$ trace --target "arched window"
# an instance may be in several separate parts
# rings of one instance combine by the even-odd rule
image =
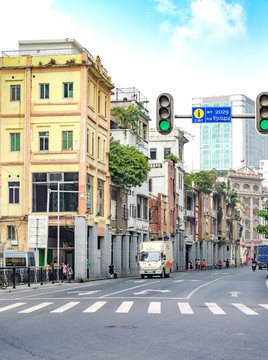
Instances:
[[[250,221],[249,220],[245,220],[245,225],[246,229],[249,229],[250,227]]]
[[[253,191],[256,191],[256,193],[259,189],[260,188],[256,185],[253,186]]]
[[[243,188],[245,191],[249,191],[250,190],[250,186],[248,184],[244,184],[243,187]]]
[[[253,211],[253,215],[256,216],[257,216],[257,214],[258,208],[254,208]]]
[[[235,183],[233,185],[233,189],[238,190],[239,190],[240,186],[239,184]]]
[[[245,237],[246,239],[250,239],[250,232],[248,231],[245,232]]]
[[[250,216],[250,208],[246,208],[245,210],[245,214],[246,216]]]

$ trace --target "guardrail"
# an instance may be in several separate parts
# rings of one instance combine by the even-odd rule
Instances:
[[[59,266],[52,266],[48,268],[43,266],[38,267],[34,267],[30,266],[28,267],[14,266],[12,267],[0,267],[0,285],[2,282],[5,286],[11,286],[15,289],[18,285],[26,285],[31,286],[31,284],[35,284],[40,283],[40,285],[50,282],[53,284],[56,282],[64,281],[65,280],[63,272],[63,268]]]

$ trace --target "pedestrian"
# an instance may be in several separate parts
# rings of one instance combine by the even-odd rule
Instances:
[[[198,258],[196,262],[196,269],[199,270],[200,266],[200,259]]]
[[[206,269],[206,262],[204,258],[202,261],[202,269]]]
[[[115,268],[112,262],[108,267],[108,269],[109,277],[112,278],[114,277]]]
[[[221,259],[218,261],[218,265],[219,269],[222,269],[222,260]]]
[[[190,259],[190,270],[193,270],[193,263]]]
[[[87,260],[87,278],[89,278],[89,270],[91,266],[91,265],[88,259]]]
[[[226,268],[229,268],[229,260],[227,258],[226,263]]]
[[[202,270],[202,260],[200,260],[200,270]]]
[[[66,280],[67,266],[63,261],[62,265],[63,279],[62,281]]]
[[[191,263],[189,259],[188,264],[188,270],[190,270],[190,263]]]
[[[66,270],[67,280],[69,284],[70,281],[73,273],[72,268],[68,262]]]

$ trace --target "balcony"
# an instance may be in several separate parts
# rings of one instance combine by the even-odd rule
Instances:
[[[217,218],[217,215],[216,210],[211,210],[211,215],[213,218]]]
[[[194,218],[194,211],[192,210],[185,210],[184,214],[185,214],[186,217]]]
[[[185,243],[188,244],[193,244],[194,242],[194,235],[192,234],[187,234],[185,237]]]

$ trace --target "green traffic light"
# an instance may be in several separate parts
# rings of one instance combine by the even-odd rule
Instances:
[[[260,128],[263,130],[268,130],[268,119],[264,119],[262,120],[261,120],[260,124]]]
[[[159,123],[159,127],[162,131],[166,131],[169,130],[170,126],[170,125],[169,121],[165,120],[163,120]]]

